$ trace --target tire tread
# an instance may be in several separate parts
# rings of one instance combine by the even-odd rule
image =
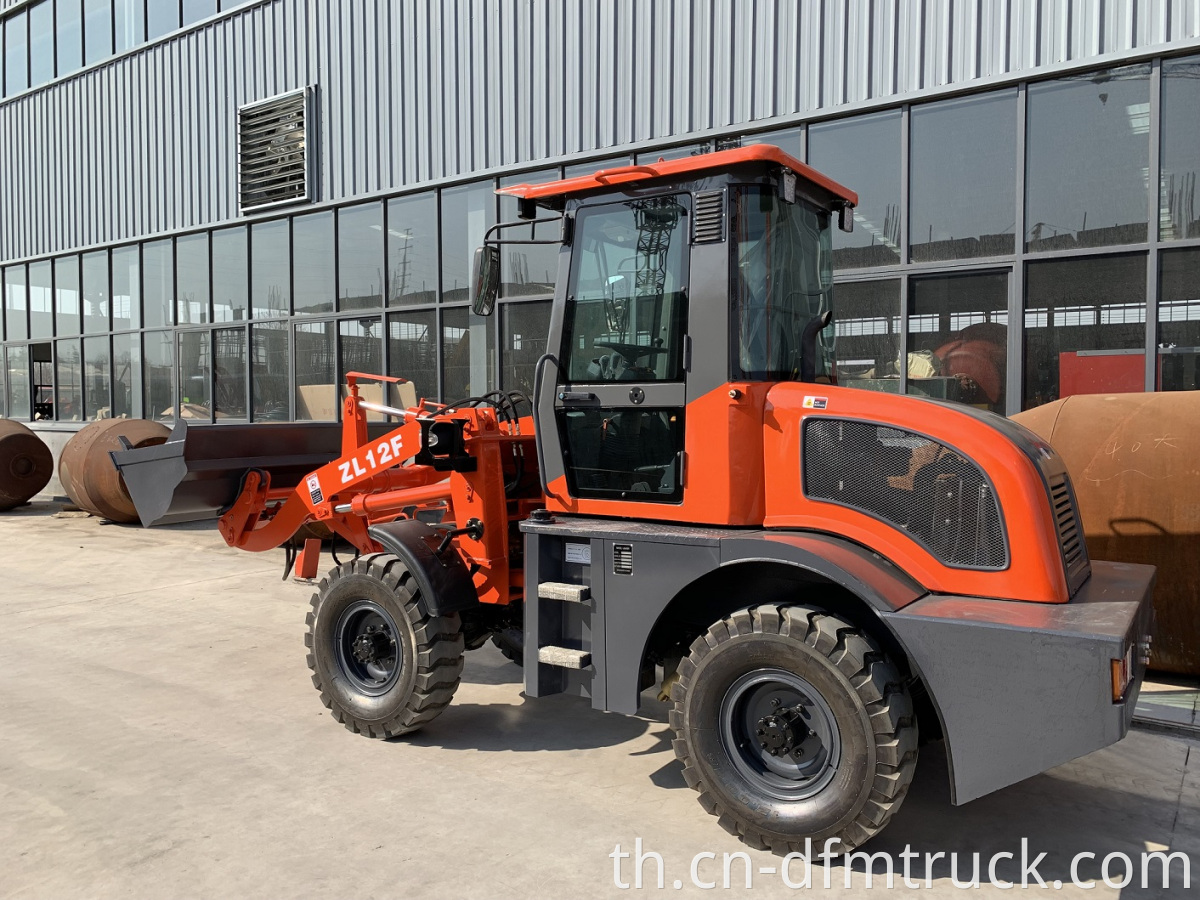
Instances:
[[[917,729],[911,699],[897,668],[867,635],[842,619],[821,610],[797,606],[765,605],[737,611],[711,626],[692,643],[689,655],[679,663],[679,678],[672,687],[669,722],[676,736],[671,745],[682,765],[685,782],[698,793],[701,806],[717,818],[720,825],[752,847],[783,853],[804,850],[802,841],[763,832],[725,807],[713,786],[707,782],[692,757],[684,726],[684,703],[700,663],[722,644],[746,634],[776,634],[803,642],[828,659],[845,677],[865,707],[875,737],[876,765],[870,793],[860,809],[837,833],[847,850],[861,845],[883,829],[894,815],[906,795],[915,771],[917,754]]]
[[[388,553],[377,553],[362,556],[336,567],[319,583],[317,592],[312,595],[306,621],[305,645],[310,651],[305,658],[323,704],[337,721],[352,732],[377,739],[392,738],[415,731],[435,718],[448,707],[461,682],[464,646],[458,614],[433,616],[422,614],[420,592],[402,560]],[[366,576],[379,582],[392,592],[411,623],[416,642],[413,655],[417,670],[412,691],[404,705],[390,718],[381,722],[370,722],[359,719],[339,704],[324,682],[313,652],[315,626],[322,599],[338,582],[350,575]]]

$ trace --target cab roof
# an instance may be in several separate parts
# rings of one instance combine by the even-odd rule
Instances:
[[[600,170],[593,174],[538,184],[521,184],[500,188],[497,193],[548,206],[556,199],[600,189],[655,179],[703,174],[748,164],[774,164],[791,170],[799,176],[850,206],[858,206],[858,194],[794,158],[775,145],[755,144],[750,146],[691,156],[676,160],[630,165]]]

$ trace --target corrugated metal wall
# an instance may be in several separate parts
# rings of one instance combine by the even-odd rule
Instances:
[[[1038,68],[1165,45],[1196,46],[1200,37],[1200,0],[460,0],[271,0],[0,104],[0,257],[14,259],[236,218],[234,127],[238,105],[309,84],[317,85],[320,129],[318,201],[335,200],[492,168],[817,112],[917,91],[957,88],[981,79],[1036,72]]]

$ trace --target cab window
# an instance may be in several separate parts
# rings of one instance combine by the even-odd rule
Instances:
[[[670,381],[683,379],[683,346],[686,327],[687,217],[686,195],[640,199],[582,209],[577,215],[575,240],[578,250],[568,290],[563,355],[567,380],[573,383],[601,383],[621,381]]]
[[[780,198],[773,187],[745,186],[736,190],[734,255],[733,296],[731,306],[731,373],[735,380],[787,381],[800,379],[803,331],[808,322],[830,307],[832,281],[830,215],[801,200],[793,203]],[[815,372],[819,378],[831,374],[833,355],[832,327],[818,333]]]

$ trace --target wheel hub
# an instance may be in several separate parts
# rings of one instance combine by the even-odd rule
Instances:
[[[353,655],[360,663],[367,664],[383,661],[395,656],[394,642],[384,629],[375,625],[368,625],[364,631],[353,641],[352,648]]]
[[[809,681],[793,672],[778,667],[766,667],[745,673],[729,686],[721,703],[718,723],[721,742],[734,768],[744,780],[770,797],[787,801],[801,800],[818,794],[831,782],[837,772],[841,755],[841,737],[835,717],[827,701]]]
[[[796,707],[781,709],[778,713],[764,716],[758,721],[755,733],[760,747],[775,757],[802,755],[803,751],[800,745],[811,732],[804,722],[801,710]]]
[[[400,641],[400,632],[392,615],[378,603],[364,598],[353,602],[340,614],[334,627],[333,640],[337,665],[343,677],[358,691],[369,696],[382,696],[400,680],[403,664],[403,651]]]

